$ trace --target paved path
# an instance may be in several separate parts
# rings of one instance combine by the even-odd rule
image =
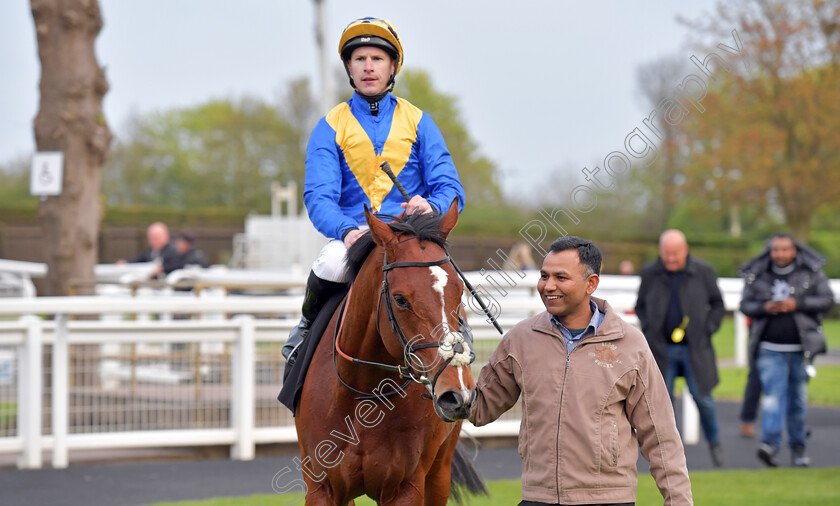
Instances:
[[[260,458],[249,462],[225,460],[207,460],[97,464],[75,464],[64,470],[28,470],[0,469],[0,506],[32,505],[45,506],[130,506],[162,501],[176,501],[217,497],[273,493],[272,482],[278,472],[296,469],[291,457]],[[808,444],[813,467],[840,466],[840,409],[811,407],[809,411],[809,425],[814,432]],[[726,449],[726,469],[757,469],[762,467],[755,457],[757,440],[740,438],[737,418],[739,405],[731,402],[720,402],[721,440]],[[477,464],[485,480],[520,477],[520,460],[515,448],[480,449],[476,455]],[[712,469],[711,460],[705,443],[687,447],[687,459],[690,471]],[[276,481],[282,487],[300,475],[296,471],[283,474]],[[789,464],[789,453],[785,449],[780,457],[783,465]],[[640,473],[647,471],[647,463],[640,458]]]

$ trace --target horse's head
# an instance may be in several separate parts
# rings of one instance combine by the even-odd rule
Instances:
[[[382,306],[379,323],[383,344],[391,356],[404,361],[413,379],[425,383],[432,396],[437,414],[445,421],[450,422],[466,418],[475,392],[475,383],[469,369],[469,347],[459,330],[459,316],[463,316],[461,304],[463,285],[444,248],[446,238],[458,220],[457,200],[442,217],[430,215],[413,215],[398,223],[387,224],[366,211],[366,217],[373,241],[384,250]]]

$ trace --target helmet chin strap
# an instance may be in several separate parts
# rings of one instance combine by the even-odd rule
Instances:
[[[394,75],[392,74],[389,81],[389,84],[386,90],[381,93],[374,95],[366,95],[360,92],[356,87],[352,76],[349,77],[349,82],[351,86],[359,96],[365,99],[369,103],[370,111],[373,116],[378,116],[379,110],[379,103],[387,94],[393,90],[395,83]],[[349,76],[349,70],[347,75]]]

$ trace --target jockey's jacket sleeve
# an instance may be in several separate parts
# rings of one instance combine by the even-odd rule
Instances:
[[[349,229],[364,223],[364,203],[375,213],[394,215],[402,213],[403,198],[397,187],[379,168],[382,161],[387,161],[410,196],[421,195],[438,212],[445,212],[457,196],[459,203],[459,212],[463,209],[465,198],[464,190],[442,135],[430,116],[408,102],[389,94],[380,103],[380,114],[375,117],[370,114],[367,102],[355,95],[350,100],[335,107],[317,124],[310,137],[307,151],[304,199],[312,223],[325,236],[337,239]]]
[[[307,149],[304,200],[310,219],[317,230],[328,238],[340,239],[343,231],[357,227],[357,221],[344,214],[339,204],[342,191],[342,174],[340,164],[341,153],[335,139],[336,133],[323,117],[316,126],[311,134]]]

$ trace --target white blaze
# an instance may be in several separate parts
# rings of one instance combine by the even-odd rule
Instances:
[[[450,365],[457,366],[468,366],[470,362],[469,351],[469,346],[457,330],[453,332],[449,327],[446,311],[444,296],[444,289],[448,281],[448,275],[444,269],[439,266],[429,266],[433,280],[433,289],[440,295],[441,299],[442,325],[443,337],[440,341],[438,350],[439,354],[444,360],[452,358]],[[464,351],[460,353],[454,353],[454,345],[461,343]]]
[[[434,280],[433,289],[441,296],[442,319],[444,330],[448,330],[448,322],[445,311],[444,290],[448,280],[448,275],[444,269],[439,266],[430,266],[431,274]]]
[[[470,399],[471,395],[470,391],[465,385],[463,377],[463,371],[464,367],[458,367],[457,370],[460,383],[461,387],[461,394],[464,401],[468,403]]]

